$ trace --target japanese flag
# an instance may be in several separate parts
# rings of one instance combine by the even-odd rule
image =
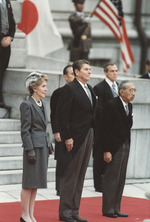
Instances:
[[[59,49],[63,47],[63,43],[62,38],[57,29],[53,21],[48,0],[24,0],[22,6],[22,14],[21,23],[16,27],[26,34],[27,38],[27,54],[30,55],[38,56],[43,57],[50,53]]]

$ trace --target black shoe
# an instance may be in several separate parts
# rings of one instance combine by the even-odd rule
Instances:
[[[57,191],[56,194],[58,196],[60,196],[60,191]]]
[[[128,217],[128,214],[123,213],[119,212],[115,212],[115,214],[119,217]]]
[[[85,222],[89,222],[85,219],[83,218],[80,218],[77,214],[76,216],[72,216],[74,220],[75,219],[77,221]]]
[[[21,216],[20,218],[20,222],[26,222]]]
[[[61,221],[68,222],[76,222],[76,220],[74,220],[72,216],[68,216],[70,217],[59,217],[60,222]]]
[[[114,218],[117,218],[117,214],[115,213],[103,213],[103,216]]]
[[[98,192],[102,192],[102,188],[95,188],[95,191]]]

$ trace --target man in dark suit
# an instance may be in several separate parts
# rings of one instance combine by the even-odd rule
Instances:
[[[61,99],[60,107],[61,111],[61,118],[60,118],[62,134],[64,145],[63,153],[59,156],[66,162],[66,166],[61,177],[60,190],[59,218],[61,221],[72,222],[80,221],[83,222],[87,222],[87,220],[79,217],[79,208],[85,175],[89,160],[93,143],[93,135],[94,113],[95,106],[96,102],[96,98],[93,90],[91,86],[86,82],[90,79],[91,69],[88,61],[84,60],[79,60],[73,63],[73,70],[76,77],[73,82],[65,85],[63,93],[60,99]]]
[[[145,65],[147,71],[148,72],[140,77],[141,78],[146,79],[150,79],[150,59],[147,59],[146,63],[146,67]]]
[[[0,5],[0,44],[0,108],[4,108],[8,109],[11,107],[9,107],[4,104],[2,92],[3,80],[4,75],[5,71],[8,66],[10,55],[10,49],[11,41],[13,40],[16,28],[16,27],[12,11],[12,8],[9,0],[1,0]]]
[[[73,0],[76,11],[76,12],[71,15],[70,14],[69,21],[70,25],[73,35],[73,40],[72,38],[68,48],[70,51],[70,61],[74,61],[73,62],[80,59],[84,59],[88,60],[88,57],[91,46],[91,31],[90,18],[89,16],[85,16],[83,11],[84,7],[84,1],[86,0]]]
[[[96,110],[95,127],[95,131],[94,135],[95,135],[94,139],[93,156],[93,173],[94,185],[95,191],[100,192],[102,192],[102,176],[106,167],[106,164],[103,158],[103,153],[101,145],[102,135],[102,127],[103,113],[104,105],[110,100],[117,96],[118,96],[118,85],[116,82],[118,74],[118,69],[116,64],[114,63],[109,63],[104,66],[104,72],[106,76],[105,80],[104,80],[98,84],[94,87],[94,91],[97,97],[97,106]]]
[[[107,167],[104,174],[102,183],[103,185],[103,204],[102,211],[104,216],[115,218],[118,217],[126,217],[129,215],[120,212],[121,200],[125,182],[126,172],[128,159],[130,146],[130,130],[132,126],[132,104],[129,102],[134,100],[135,94],[135,86],[131,81],[125,80],[120,83],[119,88],[119,96],[111,100],[106,104],[104,108],[103,119],[103,143],[102,143],[104,155],[104,159],[107,164]]]
[[[50,103],[51,115],[50,114],[52,130],[55,137],[55,151],[56,169],[56,187],[57,195],[60,195],[60,174],[58,164],[59,166],[59,155],[62,144],[61,134],[60,131],[60,127],[59,118],[60,114],[59,114],[61,110],[58,109],[58,104],[59,98],[63,91],[63,88],[65,87],[61,87],[57,89],[53,92],[53,93],[51,97]],[[68,83],[73,81],[75,77],[73,71],[72,65],[68,65],[64,68],[63,72],[63,76],[67,84]]]

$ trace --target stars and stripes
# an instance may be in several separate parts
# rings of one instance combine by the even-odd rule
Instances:
[[[93,13],[95,15],[103,22],[108,26],[113,33],[115,37],[120,44],[121,49],[121,53],[123,62],[123,68],[124,72],[127,72],[127,69],[130,68],[131,64],[134,62],[134,58],[132,53],[126,30],[125,23],[123,15],[122,4],[121,0],[101,0],[98,4]]]

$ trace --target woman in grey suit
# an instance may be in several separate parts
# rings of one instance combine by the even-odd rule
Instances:
[[[37,190],[37,188],[47,188],[47,175],[48,161],[49,151],[48,147],[49,147],[46,133],[47,119],[47,115],[44,101],[41,99],[44,98],[47,91],[47,83],[48,79],[46,75],[39,72],[33,72],[26,78],[26,87],[30,94],[29,98],[21,104],[20,108],[21,118],[21,136],[23,144],[23,169],[22,188],[21,195],[22,215],[20,218],[20,222],[36,222],[34,215],[34,206]]]

